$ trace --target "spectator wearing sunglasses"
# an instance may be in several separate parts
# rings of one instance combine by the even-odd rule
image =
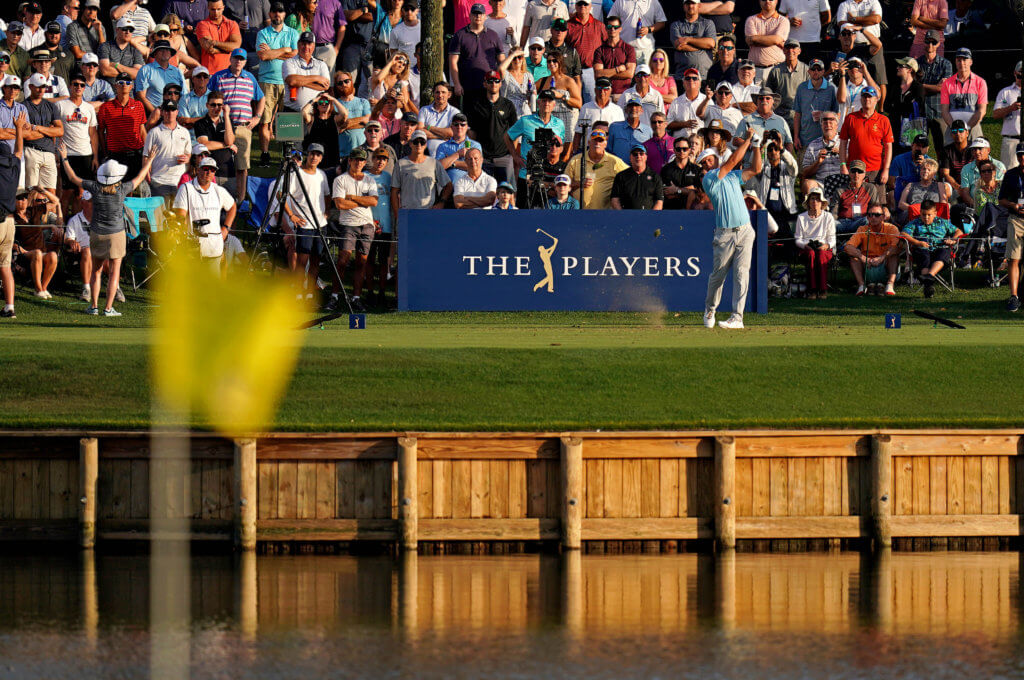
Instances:
[[[154,31],[157,24],[149,10],[137,0],[126,0],[124,3],[114,6],[110,14],[112,22],[118,22],[125,17],[131,24],[133,28],[133,36],[144,43],[150,33]]]
[[[178,123],[190,130],[192,141],[196,143],[194,128],[195,124],[207,114],[206,102],[209,95],[208,83],[210,79],[210,75],[207,69],[198,64],[192,71],[190,81],[191,87],[189,92],[183,94],[179,102]]]
[[[616,96],[622,94],[632,82],[637,64],[637,57],[634,47],[622,39],[623,23],[618,17],[609,17],[604,24],[609,38],[596,49],[594,56],[594,66],[595,78],[606,78],[610,80],[612,87],[612,94]]]
[[[265,104],[264,95],[254,75],[250,72],[244,69],[247,59],[246,49],[238,47],[232,50],[228,68],[213,74],[210,80],[209,89],[223,93],[229,111],[238,149],[235,159],[235,164],[238,182],[236,196],[242,201],[247,194],[247,182],[252,142],[252,131],[259,124]]]
[[[23,78],[28,70],[29,55],[27,51],[22,48],[19,43],[24,29],[20,21],[13,21],[8,24],[3,43],[3,50],[10,62],[8,73]]]
[[[441,163],[427,154],[427,136],[423,130],[417,130],[411,135],[409,156],[399,160],[392,181],[391,197],[392,223],[398,225],[398,209],[442,209],[452,193],[452,185],[449,177]]]
[[[717,83],[726,82],[730,84],[736,84],[739,80],[738,68],[739,64],[736,52],[736,37],[730,33],[719,36],[714,61],[706,72],[706,78],[709,83]]]
[[[85,79],[81,74],[76,74],[71,81],[69,98],[56,103],[63,127],[61,142],[67,151],[68,162],[78,177],[84,179],[94,179],[96,169],[99,165],[99,143],[97,129],[97,110],[84,101]],[[65,191],[64,201],[66,205],[71,205],[71,195]],[[64,185],[69,187],[70,183]]]
[[[664,199],[664,209],[684,209],[697,188],[700,187],[703,172],[700,167],[691,160],[691,150],[690,141],[684,138],[674,140],[673,157],[658,171],[663,183]]]
[[[484,85],[485,89],[484,96],[473,103],[466,112],[470,137],[480,142],[484,161],[484,169],[500,181],[508,181],[514,177],[513,161],[504,142],[504,135],[517,119],[515,107],[507,98],[501,96],[502,77],[498,71],[492,71],[485,76]]]
[[[453,183],[465,174],[468,169],[466,158],[470,149],[482,150],[480,143],[468,137],[468,120],[466,115],[460,112],[453,117],[451,123],[452,137],[435,148],[433,155],[445,168],[450,178]]]
[[[97,111],[102,104],[114,98],[114,92],[112,86],[105,80],[98,77],[99,69],[99,58],[93,53],[87,53],[82,60],[80,75],[85,83],[83,95],[84,100],[92,105]]]
[[[134,27],[129,20],[123,18],[117,22],[112,39],[102,44],[98,50],[99,64],[99,75],[103,78],[112,86],[118,73],[127,73],[134,79],[146,61],[146,56],[134,42]]]
[[[883,284],[885,296],[895,296],[894,286],[898,268],[898,255],[904,249],[898,228],[885,220],[884,206],[874,203],[869,206],[867,214],[868,223],[860,227],[845,245],[844,250],[849,258],[850,267],[857,282],[856,296],[861,296],[869,293],[877,295],[883,293]]]
[[[117,160],[127,167],[126,174],[133,176],[137,174],[142,165],[142,150],[146,133],[145,126],[147,116],[144,105],[139,101],[131,97],[134,84],[130,74],[122,73],[115,78],[115,97],[101,106],[98,112],[97,125],[101,152],[99,157]]]

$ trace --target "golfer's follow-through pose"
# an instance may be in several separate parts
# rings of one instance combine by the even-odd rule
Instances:
[[[728,329],[743,329],[743,315],[748,289],[750,264],[754,246],[755,233],[750,224],[750,218],[742,193],[742,184],[762,170],[762,157],[759,149],[754,149],[751,168],[741,172],[734,169],[742,163],[751,144],[751,138],[755,133],[754,128],[748,128],[746,136],[725,163],[719,167],[719,157],[715,150],[707,149],[698,156],[697,163],[705,173],[702,183],[703,189],[714,205],[715,227],[713,246],[713,269],[709,279],[704,318],[704,327],[713,328],[715,324],[715,313],[721,298],[722,287],[731,265],[733,272],[733,313],[727,320],[719,322],[720,327]]]

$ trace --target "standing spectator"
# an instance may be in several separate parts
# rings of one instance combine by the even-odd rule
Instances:
[[[705,95],[705,99],[697,110],[697,114],[707,127],[717,120],[730,134],[734,134],[743,117],[743,113],[738,107],[733,105],[733,88],[729,83],[722,81],[711,96]]]
[[[356,89],[352,76],[343,71],[338,77],[337,81],[340,87],[336,100],[344,113],[342,121],[338,126],[338,150],[339,158],[347,157],[352,150],[362,145],[366,141],[364,127],[370,119],[371,107],[369,101],[355,94]]]
[[[471,6],[475,0],[456,0],[454,7],[454,31],[459,31],[470,23],[471,19]],[[492,10],[491,2],[484,2],[486,13],[490,14]],[[522,13],[525,13],[525,6],[523,6],[519,18],[519,26],[521,26],[522,18]]]
[[[749,58],[757,68],[757,77],[764,80],[772,67],[784,61],[785,57],[782,47],[789,35],[790,23],[788,18],[777,12],[778,0],[760,0],[760,12],[747,18],[744,25],[744,31],[749,49]]]
[[[195,30],[196,38],[200,48],[200,61],[213,75],[229,67],[230,63],[230,56],[233,51],[241,46],[241,34],[239,26],[236,22],[224,16],[224,0],[207,0],[208,17],[197,24]],[[158,49],[157,44],[153,48],[154,52]]]
[[[899,135],[896,142],[897,149],[902,152],[910,147],[917,135],[926,131],[926,127],[917,127],[925,121],[924,90],[919,79],[919,66],[916,59],[909,57],[896,60],[897,66],[898,86],[891,92],[892,100],[889,109],[893,120],[897,121],[899,128]]]
[[[563,58],[559,52],[548,54],[547,58],[550,75],[538,81],[537,85],[539,91],[550,90],[555,99],[554,115],[562,121],[566,131],[575,130],[577,120],[582,104],[582,99],[577,81],[565,73]],[[564,160],[568,160],[572,146],[566,143]],[[640,100],[640,96],[634,95],[635,99]],[[654,94],[660,99],[660,95]]]
[[[867,293],[869,285],[885,280],[884,296],[895,296],[894,285],[898,270],[898,256],[902,249],[902,243],[898,228],[884,220],[884,208],[882,204],[872,203],[867,211],[868,223],[860,227],[845,245],[844,250],[850,261],[850,267],[858,284],[856,295],[861,296]]]
[[[544,128],[552,130],[559,139],[565,139],[565,130],[563,122],[553,115],[555,100],[550,91],[546,90],[538,95],[537,113],[520,118],[505,134],[505,141],[509,154],[513,156],[513,162],[518,171],[518,175],[520,182],[520,196],[525,199],[526,194],[525,185],[527,174],[526,160],[532,146],[537,129]]]
[[[70,165],[80,178],[92,179],[99,164],[99,142],[97,130],[97,113],[95,108],[84,105],[83,93],[85,89],[85,79],[80,73],[72,77],[70,98],[56,103],[63,129],[61,141],[66,150]],[[72,205],[71,183],[64,181],[63,203],[68,206]]]
[[[524,48],[531,38],[539,37],[545,42],[550,38],[551,22],[555,19],[560,18],[568,21],[569,17],[566,3],[562,0],[529,0],[524,17],[519,46]]]
[[[1000,158],[1007,169],[1016,167],[1017,163],[1015,148],[1021,137],[1020,115],[1022,87],[1022,72],[1024,72],[1024,62],[1017,61],[1014,71],[1014,82],[1000,91],[995,101],[993,113],[993,118],[1003,121],[1001,130],[1002,142]]]
[[[375,233],[372,209],[378,202],[377,183],[363,172],[367,162],[366,153],[361,149],[355,149],[348,158],[348,169],[334,180],[331,194],[334,205],[339,211],[337,220],[343,229],[342,240],[337,262],[338,273],[343,277],[354,253],[356,258],[353,287],[353,296],[350,301],[353,311],[366,312],[361,297],[368,258]],[[331,301],[327,304],[330,309],[336,308],[338,295],[343,283],[335,277],[332,288]]]
[[[453,117],[451,122],[452,134],[451,138],[437,146],[432,155],[442,164],[453,183],[467,171],[468,167],[466,160],[469,149],[481,150],[481,144],[467,137],[468,127],[466,115],[460,112]]]
[[[716,83],[727,82],[733,85],[739,81],[739,74],[738,70],[739,64],[736,53],[736,40],[732,34],[720,35],[715,52],[715,59],[705,74],[708,83]]]
[[[756,235],[751,227],[749,214],[742,192],[742,184],[761,172],[761,153],[753,149],[754,164],[752,168],[741,171],[737,169],[748,149],[753,131],[749,130],[732,156],[721,167],[716,152],[706,150],[698,156],[697,162],[705,172],[701,187],[713,203],[715,218],[715,237],[713,243],[713,268],[709,278],[703,323],[706,328],[715,327],[715,314],[720,302],[722,288],[731,267],[733,276],[733,313],[727,320],[719,322],[719,326],[726,329],[742,329],[749,279],[749,268]]]
[[[808,69],[809,79],[797,90],[793,112],[794,145],[798,150],[818,138],[822,127],[820,123],[824,112],[838,112],[836,88],[824,78],[824,64],[820,59],[814,59]]]
[[[598,121],[602,121],[606,124],[624,120],[624,110],[614,102],[611,95],[612,89],[612,84],[610,80],[602,77],[597,80],[595,88],[595,96],[594,100],[584,105],[581,110],[573,142],[573,149],[579,149],[583,142],[582,136],[585,126],[592,129]]]
[[[706,104],[707,96],[700,91],[700,75],[696,68],[691,68],[684,72],[682,80],[683,90],[668,109],[668,130],[673,133],[676,138],[687,136],[701,127],[701,117],[698,110]]]
[[[612,94],[618,95],[625,91],[632,82],[637,64],[635,49],[621,38],[623,23],[618,17],[608,17],[605,23],[608,39],[597,48],[594,55],[594,70],[596,78],[606,78],[610,80],[612,85]]]
[[[252,73],[244,69],[248,57],[244,48],[236,48],[231,53],[228,68],[212,75],[209,85],[210,89],[222,93],[229,110],[237,148],[235,163],[237,182],[237,199],[242,202],[247,194],[247,184],[252,142],[252,131],[259,124],[265,104],[264,94]]]
[[[48,85],[44,77],[37,73],[30,77],[27,82],[29,93],[25,100],[24,105],[28,115],[28,129],[24,132],[25,148],[25,187],[41,186],[50,189],[56,189],[55,139],[63,135],[63,126],[60,115],[55,104],[43,97],[44,91]]]
[[[193,143],[195,143],[194,125],[207,114],[206,102],[209,94],[208,86],[210,75],[205,67],[198,65],[192,70],[190,81],[191,86],[189,91],[182,96],[178,104],[179,108],[177,122],[190,131]]]
[[[341,0],[323,0],[313,3],[314,8],[311,29],[316,39],[316,47],[313,55],[327,64],[329,72],[333,72],[342,48],[347,30],[346,9],[342,4]],[[298,33],[298,29],[292,28]]]
[[[81,65],[81,73],[85,83],[84,100],[92,105],[97,110],[105,102],[114,98],[114,92],[112,86],[104,79],[98,78],[99,68],[99,60],[96,54],[87,53],[83,58]]]
[[[635,144],[629,152],[630,166],[616,175],[613,181],[611,193],[611,208],[618,210],[628,209],[643,210],[662,210],[664,198],[664,189],[659,175],[647,166],[647,150],[642,144]]]
[[[382,153],[387,156],[387,161],[384,168],[390,175],[398,159],[393,149],[383,141],[383,130],[380,122],[376,120],[368,120],[365,125],[365,142],[357,148],[361,148],[365,150],[372,167],[372,161],[375,155]]]
[[[140,0],[127,0],[121,4],[115,6],[111,11],[111,21],[117,23],[123,18],[127,19],[133,27],[133,35],[144,44],[150,33],[154,31],[157,24],[148,9],[140,4]]]
[[[306,31],[299,36],[296,55],[284,62],[282,72],[286,93],[284,105],[288,110],[301,111],[316,95],[331,88],[331,79],[329,70],[323,61],[314,57],[315,38],[312,32]]]
[[[663,30],[666,26],[667,18],[659,0],[615,0],[606,17],[618,17],[622,24],[621,39],[631,45],[636,53],[636,63],[641,64],[647,64],[655,48],[654,34]]]
[[[259,165],[268,166],[270,162],[269,146],[272,135],[274,120],[278,109],[284,98],[284,82],[282,72],[284,63],[297,54],[298,34],[294,29],[284,24],[285,6],[280,0],[275,0],[270,7],[270,24],[258,32],[256,39],[256,47],[259,60],[258,81],[265,98],[265,104],[260,122],[260,133],[261,153]]]
[[[956,245],[956,240],[964,233],[948,220],[937,216],[937,207],[933,200],[924,200],[920,206],[920,216],[903,226],[902,236],[909,244],[915,265],[919,268],[921,280],[924,284],[924,297],[933,298],[935,277],[943,267],[951,263],[951,248]]]
[[[4,305],[0,314],[0,318],[16,318],[14,305],[15,287],[12,269],[13,248],[15,233],[15,223],[13,215],[17,208],[15,198],[18,190],[23,148],[22,132],[27,124],[26,116],[23,107],[10,122],[14,138],[0,145],[0,215],[4,216],[0,222],[0,284],[4,292]],[[5,82],[2,86],[3,99],[0,103],[0,125],[7,125],[7,115],[12,106],[22,107],[13,102],[13,96],[16,91],[20,91],[20,84],[9,86]],[[6,135],[7,129],[1,129],[0,140]],[[17,79],[17,75],[5,77]]]
[[[182,23],[185,34],[191,39],[195,39],[195,30],[198,24],[208,16],[208,5],[207,0],[168,0],[164,6],[163,15],[172,14],[178,17]]]
[[[860,59],[855,57],[840,64],[838,70],[837,100],[840,105],[840,115],[841,121],[845,121],[846,116],[855,111],[859,111],[863,102],[861,95],[864,89],[870,88],[878,90],[865,65]]]
[[[62,37],[60,43],[63,50],[70,51],[67,41],[67,29],[70,24],[77,20],[81,9],[81,5],[84,0],[64,0],[62,7],[62,12],[53,20],[61,26]]]
[[[224,96],[219,92],[214,91],[209,93],[206,101],[207,115],[195,123],[194,130],[197,142],[205,147],[216,162],[214,173],[218,185],[224,186],[235,176],[234,157],[237,152],[233,128],[225,104]]]
[[[738,66],[737,73],[738,81],[731,84],[733,96],[733,105],[745,115],[753,113],[756,109],[755,99],[762,86],[760,80],[756,78],[756,68],[750,60],[742,60]]]
[[[836,244],[836,226],[834,216],[826,210],[827,204],[823,190],[819,187],[811,189],[803,201],[806,211],[797,217],[794,233],[796,247],[802,259],[806,260],[808,274],[808,299],[827,299],[827,290],[828,266],[832,258]]]
[[[225,0],[225,16],[239,24],[242,40],[242,47],[248,52],[255,52],[257,48],[256,37],[259,31],[270,23],[270,0]]]
[[[190,158],[192,149],[191,137],[185,128],[177,124],[178,105],[173,101],[166,101],[160,107],[161,122],[147,133],[143,153],[148,156],[156,149],[152,164],[150,185],[153,196],[167,197],[175,195],[183,173]]]
[[[162,94],[167,85],[175,85],[182,90],[184,86],[184,80],[181,72],[177,67],[170,65],[170,59],[174,52],[168,41],[157,41],[151,51],[154,61],[150,62],[139,69],[135,82],[135,90],[136,96],[143,104],[148,116],[162,103]],[[215,0],[222,5],[222,0]]]
[[[371,208],[374,223],[379,230],[372,243],[368,263],[368,275],[367,288],[371,289],[366,299],[372,299],[373,278],[376,273],[378,291],[376,303],[383,306],[387,300],[385,295],[390,271],[390,264],[398,252],[393,236],[392,212],[390,203],[391,197],[392,172],[385,168],[391,161],[387,151],[390,147],[384,146],[372,155],[371,168],[366,174],[376,185],[378,203]]]
[[[43,11],[41,5],[37,2],[33,1],[24,6],[24,31],[19,44],[24,49],[29,52],[42,45],[45,39],[45,30],[41,23]],[[97,0],[87,0],[94,3],[98,4]]]
[[[637,145],[641,146],[652,136],[652,128],[642,122],[642,106],[639,101],[632,100],[626,103],[625,112],[625,121],[610,123],[608,135],[608,146],[611,153],[624,160],[628,160],[632,149]],[[646,149],[644,163],[646,167]]]
[[[961,171],[972,159],[972,152],[970,146],[969,132],[965,123],[960,120],[956,120],[951,127],[952,141],[944,147],[941,159],[941,178],[952,186],[960,186]]]
[[[792,126],[794,122],[794,106],[798,88],[807,81],[809,74],[809,66],[799,60],[802,51],[800,43],[790,37],[784,42],[783,49],[785,60],[771,69],[765,81],[766,86],[779,94],[780,98],[776,112]]]
[[[1007,312],[1017,312],[1020,307],[1018,292],[1020,276],[1020,263],[1024,249],[1024,142],[1019,142],[1015,149],[1017,165],[1007,172],[1002,183],[998,197],[999,205],[1008,212],[1006,255],[1008,267],[1010,296],[1007,303]]]
[[[341,0],[347,24],[345,35],[340,69],[360,78],[360,64],[365,64],[368,68],[369,62],[363,56],[369,48],[373,28],[374,14],[370,9],[368,0]],[[368,69],[361,77],[369,77]]]
[[[410,61],[414,58],[416,46],[421,42],[421,26],[418,12],[419,8],[418,0],[401,0],[401,21],[392,27],[388,42],[390,48],[404,53]],[[506,28],[511,29],[507,21],[503,21]],[[498,36],[503,38],[507,35],[504,31]],[[485,25],[491,20],[487,19]],[[503,46],[507,42],[503,40]]]
[[[496,69],[503,60],[505,47],[501,37],[484,26],[486,16],[483,4],[477,3],[472,6],[470,23],[453,36],[448,47],[450,77],[454,87],[454,94],[459,97],[464,97],[463,103],[466,107],[475,99],[483,96],[483,82],[485,74]]]
[[[853,25],[855,34],[854,41],[857,46],[871,44],[873,49],[877,45],[877,50],[872,49],[871,57],[865,60],[869,71],[879,88],[880,101],[885,102],[887,80],[884,59],[884,53],[880,41],[880,26],[883,17],[880,0],[844,0],[839,5],[836,16],[836,22],[841,26],[848,23]]]
[[[567,23],[568,36],[567,41],[579,52],[582,68],[581,78],[582,82],[582,95],[584,104],[589,103],[594,97],[595,78],[593,66],[595,53],[598,47],[607,40],[607,33],[603,24],[591,15],[591,5],[589,0],[576,0],[574,15]]]
[[[817,57],[821,48],[822,28],[831,23],[832,15],[828,0],[780,0],[778,11],[789,19],[790,25],[789,39],[795,40],[799,43],[803,57],[808,60]]]
[[[522,49],[516,49],[501,63],[498,70],[502,75],[503,81],[501,89],[501,95],[509,100],[515,107],[519,117],[532,113],[533,107],[532,99],[535,92],[535,83],[532,75],[526,67],[526,59]]]
[[[147,115],[143,103],[131,97],[133,82],[130,74],[122,73],[115,78],[115,98],[103,104],[99,109],[97,123],[102,158],[114,159],[128,168],[127,173],[137,172],[142,165],[142,150],[146,133],[145,126]]]
[[[317,0],[300,0],[293,4],[294,11],[286,16],[285,24],[300,34],[308,31],[312,32],[313,28],[313,24],[318,4]]]
[[[681,78],[683,73],[690,68],[697,68],[702,78],[706,77],[711,66],[716,34],[714,24],[699,13],[701,3],[697,0],[683,0],[683,18],[672,23],[670,27],[670,41],[675,51],[675,76]]]
[[[700,14],[709,18],[715,24],[716,32],[720,37],[726,34],[734,34],[736,26],[731,15],[736,11],[736,3],[732,0],[702,0],[700,7]]]
[[[465,159],[466,171],[453,181],[453,201],[456,209],[481,209],[492,205],[496,197],[497,183],[495,179],[483,171],[483,157],[481,151],[476,148],[471,148],[465,151]]]
[[[568,22],[563,19],[555,19],[552,23],[550,40],[546,43],[545,47],[547,55],[558,54],[562,60],[562,69],[565,74],[575,80],[578,87],[582,87],[582,62],[579,53],[567,40],[568,36]]]
[[[133,41],[133,26],[129,20],[123,19],[118,21],[114,33],[113,39],[100,45],[98,53],[99,65],[99,75],[104,78],[109,85],[113,86],[118,73],[128,73],[132,78],[136,78],[140,69],[145,63],[145,58]],[[85,56],[80,58],[85,64]]]
[[[448,103],[451,95],[451,89],[447,83],[440,81],[433,86],[433,103],[420,109],[418,118],[420,125],[420,129],[424,131],[428,139],[435,142],[431,145],[434,149],[440,141],[450,138],[452,134],[451,122],[453,117],[461,111]]]
[[[5,34],[3,48],[10,60],[10,67],[8,73],[15,75],[21,78],[25,75],[29,68],[28,64],[29,58],[28,52],[20,46],[20,40],[23,33],[23,25],[18,21],[12,21],[8,26]]]
[[[85,53],[89,52],[98,53],[100,47],[106,40],[103,26],[98,17],[100,5],[99,0],[86,0],[77,21],[69,25],[67,29],[67,42],[69,49],[74,55],[76,59],[81,60]]]
[[[440,162],[426,154],[427,137],[423,130],[417,130],[412,133],[410,140],[410,150],[408,156],[399,160],[392,178],[391,203],[393,224],[398,225],[398,209],[442,209],[452,191],[450,179]]]
[[[506,0],[496,0],[488,3],[491,7],[485,26],[499,35],[507,51],[511,51],[517,47],[519,43],[519,36],[517,32],[517,27],[512,24],[509,15],[505,12],[506,4]]]
[[[647,150],[649,167],[655,172],[660,172],[663,166],[670,161],[673,155],[673,148],[674,138],[666,132],[667,122],[667,117],[663,112],[659,111],[651,116],[652,135],[643,144]]]
[[[480,142],[485,169],[491,174],[501,178],[501,181],[511,181],[514,177],[514,162],[504,142],[505,133],[514,125],[518,117],[513,104],[506,98],[500,95],[502,80],[499,72],[491,71],[484,78],[485,96],[472,103],[466,112],[469,125],[469,136]]]
[[[873,88],[869,87],[861,91],[862,106],[861,110],[850,114],[844,122],[840,134],[840,161],[848,164],[853,160],[860,160],[864,162],[867,174],[866,181],[885,186],[888,181],[894,139],[888,118],[877,111],[878,94]]]
[[[199,237],[199,255],[201,260],[217,272],[221,272],[221,260],[224,250],[224,246],[236,215],[237,207],[229,193],[212,180],[217,170],[216,161],[212,158],[204,158],[200,163],[198,177],[179,186],[173,204],[174,211],[189,224],[206,221],[203,225],[194,227]]]
[[[692,162],[691,157],[689,140],[684,138],[674,140],[674,157],[662,167],[659,173],[663,183],[665,200],[664,209],[684,209],[691,198],[696,188],[700,187],[703,173],[699,166]]]
[[[776,140],[772,140],[766,144],[764,152],[764,161],[761,172],[752,179],[750,183],[757,193],[758,199],[776,223],[779,237],[788,240],[793,232],[794,218],[797,212],[797,205],[794,188],[798,170],[796,162],[790,153],[783,150]],[[816,186],[811,191],[819,190]]]
[[[926,34],[932,31],[937,31],[939,38],[938,51],[940,55],[944,54],[944,34],[948,21],[948,3],[944,0],[914,0],[910,21],[910,25],[917,29],[909,53],[909,57],[916,58],[923,56],[926,52],[924,43]]]
[[[32,71],[28,80],[32,80],[33,76],[39,76],[43,85],[43,95],[45,99],[56,101],[67,97],[69,93],[64,79],[51,72],[53,57],[50,51],[41,47],[31,51],[30,67]],[[28,88],[26,84],[25,95],[28,96]]]
[[[44,49],[50,53],[52,63],[51,71],[66,83],[70,78],[72,71],[76,69],[76,59],[73,54],[63,49],[60,44],[61,36],[61,25],[54,21],[46,24],[45,40],[40,49]]]
[[[663,112],[667,113],[669,107],[678,95],[676,82],[669,66],[669,59],[666,51],[659,48],[652,55],[648,65],[651,72],[649,86],[661,95],[663,102]]]
[[[944,126],[942,122],[941,90],[944,82],[953,74],[953,66],[947,59],[938,54],[938,48],[942,34],[938,31],[931,30],[926,32],[924,40],[925,54],[918,61],[921,74],[921,81],[924,92],[925,115],[928,120],[928,130],[937,149],[945,145],[944,136]]]
[[[572,179],[573,192],[583,209],[591,209],[600,210],[609,209],[611,205],[611,188],[618,173],[628,168],[625,162],[607,151],[607,134],[604,129],[596,128],[590,134],[587,149],[572,157],[566,167],[567,173]]]
[[[981,122],[987,110],[988,102],[988,88],[985,80],[972,72],[971,67],[973,63],[972,54],[968,48],[959,48],[956,53],[956,72],[942,83],[940,97],[942,120],[950,128],[955,120],[964,121],[972,138],[982,136]],[[948,144],[951,139],[948,133],[944,141]]]

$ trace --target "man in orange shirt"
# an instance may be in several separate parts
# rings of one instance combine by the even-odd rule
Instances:
[[[225,0],[208,0],[208,18],[199,22],[196,26],[195,32],[201,51],[201,64],[207,68],[211,74],[228,68],[230,64],[230,55],[233,50],[241,46],[242,40],[239,25],[234,21],[224,16]]]
[[[882,203],[872,202],[867,212],[868,223],[860,227],[843,248],[850,259],[850,267],[858,283],[856,296],[862,296],[872,288],[874,294],[879,294],[884,280],[884,296],[895,296],[894,285],[898,268],[898,255],[903,247],[898,228],[894,225],[885,221],[884,209]]]
[[[888,181],[894,138],[890,122],[887,117],[877,111],[878,94],[873,87],[867,86],[861,92],[862,107],[860,111],[850,113],[846,118],[840,132],[840,171],[844,174],[848,174],[848,164],[855,160],[861,160],[865,165],[867,182],[885,186]]]

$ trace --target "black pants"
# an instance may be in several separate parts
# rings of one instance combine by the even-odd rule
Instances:
[[[141,149],[137,151],[119,152],[109,152],[106,159],[114,160],[125,165],[127,168],[125,179],[130,181],[138,175],[142,166],[142,152]]]

